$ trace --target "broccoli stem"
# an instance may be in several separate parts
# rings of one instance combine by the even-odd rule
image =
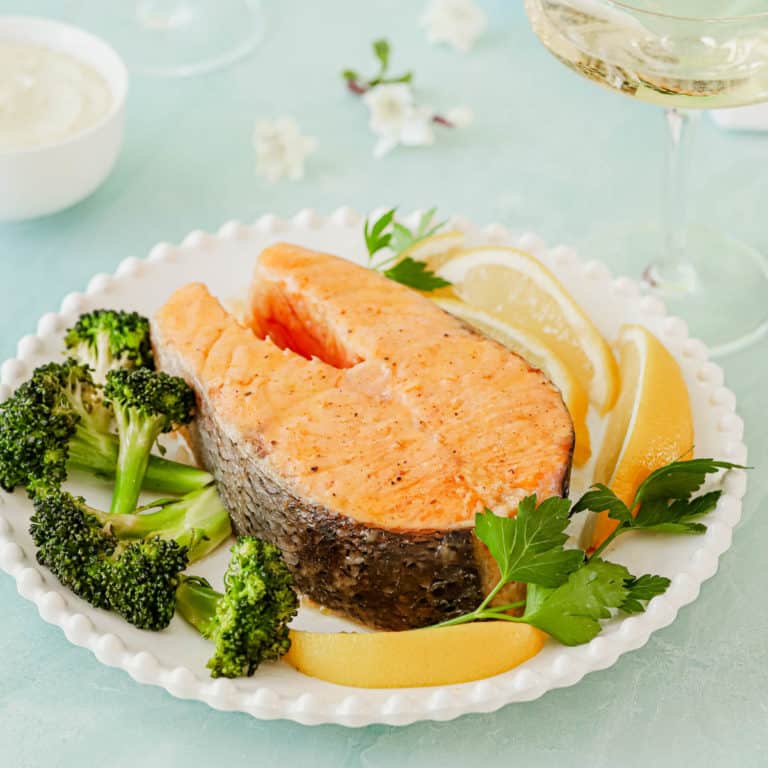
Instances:
[[[91,474],[110,480],[115,477],[119,453],[119,438],[112,433],[91,431],[80,423],[69,443],[67,466],[72,469]],[[152,453],[149,457],[142,485],[143,489],[172,494],[184,495],[205,487],[213,482],[213,476],[208,472],[197,467],[163,458]]]
[[[109,433],[92,431],[82,425],[78,424],[68,446],[68,456],[67,463],[69,467],[94,474],[98,476],[111,479],[115,473],[115,467],[118,457],[119,443],[117,437]]]
[[[192,576],[182,576],[176,594],[176,609],[187,622],[198,630],[203,637],[210,639],[215,628],[217,607],[223,594],[213,589],[204,578]]]
[[[114,514],[91,510],[92,514],[99,520],[106,529],[120,540],[144,539],[154,536],[175,541],[189,550],[189,561],[193,562],[204,557],[216,548],[231,535],[231,525],[228,512],[221,501],[215,487],[211,485],[191,493],[180,499],[159,500],[146,508],[160,507],[157,511],[140,514]]]
[[[79,431],[69,444],[69,457],[67,463],[69,468],[98,476],[110,480],[115,477],[119,451],[119,440],[116,435],[110,434],[94,435],[85,431],[81,435]],[[150,454],[143,483],[143,489],[165,493],[183,495],[207,486],[213,482],[213,477],[209,472],[197,467],[163,458],[155,454]]]
[[[144,478],[143,487],[148,490],[152,490],[165,493],[184,494],[204,487],[212,483],[214,478],[209,472],[200,468],[177,462],[168,460],[156,455],[151,454],[149,460]]]
[[[110,511],[114,514],[127,514],[135,510],[146,472],[152,448],[162,430],[163,422],[162,418],[152,418],[138,419],[132,418],[120,408],[115,408],[115,413],[118,423],[120,441],[112,502]]]
[[[94,371],[93,377],[96,382],[103,385],[106,379],[106,375],[112,366],[112,357],[110,339],[108,332],[102,332],[97,335],[95,349],[92,354],[89,364]]]

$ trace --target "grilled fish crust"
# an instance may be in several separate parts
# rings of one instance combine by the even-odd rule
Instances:
[[[301,592],[326,606],[379,629],[398,630],[427,626],[473,610],[483,598],[482,582],[471,529],[419,532],[397,532],[365,525],[293,495],[260,467],[258,457],[247,456],[217,423],[207,404],[201,400],[197,418],[189,432],[197,459],[215,476],[220,494],[231,515],[237,534],[258,536],[280,548]]]

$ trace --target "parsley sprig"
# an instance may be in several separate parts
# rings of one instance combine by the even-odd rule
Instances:
[[[632,529],[679,533],[703,533],[707,528],[698,520],[715,506],[720,490],[693,497],[710,473],[743,467],[707,458],[672,463],[652,473],[640,487],[630,510],[604,485],[594,486],[572,508],[569,499],[549,498],[538,504],[535,495],[522,499],[515,518],[499,517],[488,509],[476,516],[475,534],[486,546],[500,569],[499,582],[473,612],[442,622],[441,627],[479,620],[498,620],[532,624],[568,646],[590,642],[601,630],[600,620],[610,618],[616,611],[630,614],[643,612],[648,601],[665,592],[671,582],[667,577],[650,574],[635,576],[623,565],[607,561],[598,556],[619,533],[614,534],[590,556],[580,549],[566,549],[567,535],[565,531],[571,516],[579,510],[606,511],[621,523],[617,531]],[[500,605],[490,605],[503,587],[512,582],[527,583],[526,600]],[[525,606],[522,617],[507,612]],[[633,518],[631,510],[636,508],[639,514]]]
[[[434,222],[436,208],[432,208],[422,214],[415,229],[411,230],[395,219],[396,208],[391,208],[372,223],[367,218],[364,225],[364,237],[368,253],[368,266],[382,273],[391,280],[422,291],[432,291],[451,284],[430,270],[425,263],[407,256],[401,259],[402,253],[416,243],[435,234],[446,222]],[[384,249],[388,249],[389,254],[377,261],[373,258]]]
[[[591,641],[601,630],[600,619],[611,618],[613,609],[621,609],[630,598],[630,586],[638,581],[625,566],[595,558],[584,561],[582,567],[570,574],[566,582],[555,590],[537,585],[529,585],[525,613],[517,621],[530,624],[546,632],[565,645],[578,645]],[[665,577],[648,575],[639,578],[654,582],[655,591],[648,590],[646,600],[664,592],[671,582]],[[645,608],[637,597],[633,603],[641,612]]]
[[[714,509],[723,491],[716,490],[694,497],[693,495],[705,481],[707,475],[721,470],[742,469],[746,467],[726,462],[703,458],[672,463],[652,472],[639,487],[631,504],[627,505],[609,488],[602,484],[595,484],[573,507],[571,514],[586,510],[597,512],[606,510],[609,517],[619,523],[615,529],[595,551],[593,556],[599,556],[617,536],[631,530],[640,530],[684,534],[700,534],[706,531],[706,527],[699,519]]]
[[[515,518],[499,517],[488,510],[476,516],[475,534],[486,546],[499,567],[500,579],[475,611],[444,622],[442,627],[480,620],[498,620],[532,624],[568,646],[588,642],[602,630],[599,620],[609,618],[613,609],[635,612],[644,610],[644,603],[667,588],[670,582],[664,577],[649,574],[639,577],[633,576],[625,566],[595,558],[588,559],[581,549],[565,549],[571,501],[557,497],[549,498],[538,505],[535,494],[522,499]],[[526,600],[499,605],[490,605],[502,588],[513,581],[528,584]],[[523,616],[511,615],[508,611],[525,606]]]
[[[389,42],[385,39],[377,39],[372,44],[373,53],[379,64],[379,69],[375,76],[366,80],[356,71],[352,69],[346,69],[341,72],[349,90],[357,95],[361,95],[371,89],[381,84],[410,83],[413,78],[413,73],[408,71],[398,76],[388,76],[391,48]]]

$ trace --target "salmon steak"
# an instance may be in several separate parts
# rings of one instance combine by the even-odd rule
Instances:
[[[501,515],[513,515],[521,498],[535,492],[540,499],[567,494],[574,438],[571,419],[558,391],[540,371],[500,344],[474,331],[417,292],[346,260],[283,243],[267,248],[259,257],[250,291],[245,323],[230,315],[201,283],[188,284],[172,295],[153,320],[153,341],[161,369],[185,378],[197,393],[198,415],[189,432],[200,463],[214,474],[237,533],[258,536],[280,547],[301,591],[317,602],[379,629],[423,627],[474,609],[499,578],[494,561],[473,534],[474,516],[486,507]]]

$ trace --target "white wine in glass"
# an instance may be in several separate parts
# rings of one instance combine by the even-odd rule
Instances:
[[[761,0],[526,0],[526,9],[534,31],[548,49],[562,62],[583,76],[620,93],[665,107],[669,132],[669,145],[661,238],[656,242],[633,236],[630,248],[650,250],[644,280],[667,300],[671,309],[688,320],[692,332],[707,341],[715,354],[742,348],[768,331],[768,265],[757,251],[724,235],[688,226],[686,190],[692,135],[699,109],[735,107],[768,100],[768,2]]]

